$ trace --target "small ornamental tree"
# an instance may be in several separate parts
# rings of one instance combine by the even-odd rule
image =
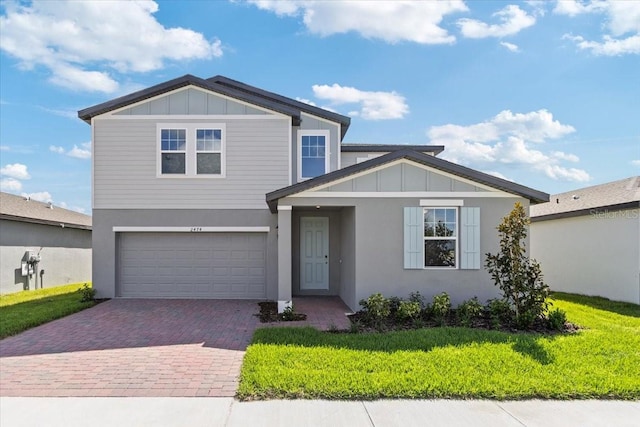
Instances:
[[[522,205],[518,201],[509,215],[505,217],[498,228],[500,239],[500,251],[496,254],[486,253],[485,266],[494,282],[502,291],[504,300],[509,304],[515,317],[516,325],[520,328],[529,328],[536,319],[544,317],[548,308],[546,299],[549,294],[549,287],[545,284],[539,263],[526,255],[525,240],[527,236],[527,228],[530,222]]]

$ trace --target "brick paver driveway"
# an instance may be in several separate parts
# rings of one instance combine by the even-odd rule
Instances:
[[[222,300],[135,300],[117,299],[105,302],[92,308],[5,339],[0,342],[0,395],[5,396],[233,396],[236,390],[239,372],[244,352],[259,321],[253,314],[258,310],[254,301]]]

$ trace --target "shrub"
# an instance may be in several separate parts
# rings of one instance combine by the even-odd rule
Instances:
[[[403,320],[412,320],[416,318],[420,315],[421,310],[420,303],[413,301],[400,301],[397,312],[397,317]]]
[[[410,293],[408,301],[409,300],[410,302],[414,302],[419,304],[420,310],[424,310],[426,307],[425,301],[424,297],[420,294],[421,293],[417,291],[415,292]]]
[[[389,304],[389,306],[390,316],[395,317],[399,314],[398,313],[399,307],[402,301],[402,299],[398,297],[394,296],[388,298]]]
[[[492,327],[496,329],[500,327],[504,321],[509,322],[513,316],[509,303],[503,299],[492,299],[487,302],[486,309],[488,312],[491,322]]]
[[[432,305],[431,310],[434,317],[438,323],[443,324],[445,318],[449,312],[451,307],[450,296],[445,292],[441,293],[441,294],[434,296]]]
[[[90,302],[95,300],[95,298],[96,290],[91,287],[86,283],[84,283],[84,285],[77,291],[81,296],[81,302]]]
[[[380,293],[374,293],[366,299],[361,300],[359,303],[363,308],[364,313],[367,320],[376,324],[378,324],[389,317],[391,312],[390,309],[390,301]]]
[[[549,288],[544,282],[539,263],[527,256],[524,241],[527,235],[527,227],[530,222],[522,205],[518,201],[508,216],[506,216],[498,227],[500,238],[500,251],[496,254],[486,253],[485,266],[494,282],[503,292],[503,297],[512,308],[517,326],[523,328],[529,327],[536,318],[543,318],[548,308],[546,299],[549,294]]]
[[[457,310],[458,318],[462,326],[471,326],[474,320],[481,316],[483,309],[483,305],[479,302],[477,297],[472,297],[474,298],[464,301],[459,305]]]
[[[567,321],[566,312],[560,309],[556,309],[549,312],[548,317],[548,323],[551,328],[559,331],[563,330]]]
[[[285,321],[291,321],[295,320],[296,316],[296,314],[294,310],[293,304],[286,306],[283,310],[281,314],[281,319]]]

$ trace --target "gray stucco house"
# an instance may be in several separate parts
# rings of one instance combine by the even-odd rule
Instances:
[[[73,283],[87,282],[91,281],[91,217],[80,213],[12,194],[1,192],[0,197],[0,293],[5,294],[30,289],[45,288]]]
[[[347,117],[220,76],[205,79],[187,75],[78,112],[81,119],[91,124],[93,147],[93,285],[100,297],[202,298],[277,299],[281,311],[295,295],[339,295],[350,308],[357,309],[359,300],[375,292],[404,297],[414,290],[429,296],[446,290],[456,302],[475,295],[481,298],[496,296],[496,290],[482,266],[484,253],[497,250],[497,225],[517,201],[528,205],[548,201],[547,194],[437,158],[443,146],[349,145],[342,142],[351,122]]]
[[[540,262],[547,282],[553,290],[582,294],[602,296],[610,299],[640,304],[640,176],[634,176],[625,179],[553,195],[550,202],[537,205],[531,208],[531,256]]]

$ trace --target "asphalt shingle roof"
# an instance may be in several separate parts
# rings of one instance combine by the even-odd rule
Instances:
[[[91,229],[92,224],[92,220],[91,216],[34,200],[29,200],[23,196],[19,196],[3,192],[0,192],[0,219],[28,222],[59,226],[63,224],[65,227],[87,229]]]
[[[550,197],[550,202],[531,206],[530,212],[531,218],[570,216],[588,214],[590,209],[616,209],[636,207],[640,207],[640,176],[634,176],[625,179],[557,194]]]

